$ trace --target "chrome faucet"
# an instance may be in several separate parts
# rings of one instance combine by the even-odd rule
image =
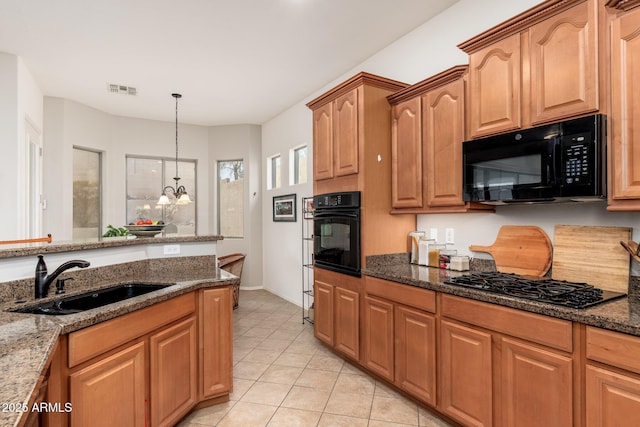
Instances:
[[[47,267],[44,260],[44,256],[40,254],[38,257],[38,261],[35,273],[35,298],[37,299],[46,297],[48,295],[48,291],[51,284],[62,272],[74,267],[85,268],[91,264],[87,261],[81,260],[73,260],[66,262],[61,265],[51,274],[47,276]]]

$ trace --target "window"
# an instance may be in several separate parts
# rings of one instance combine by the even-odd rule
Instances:
[[[150,219],[154,221],[165,221],[165,233],[196,234],[196,160],[183,160],[178,162],[179,185],[184,185],[193,203],[185,205],[176,205],[174,196],[168,193],[171,204],[158,206],[157,202],[164,187],[169,185],[175,188],[176,165],[175,159],[161,158],[147,158],[127,156],[126,160],[127,178],[126,217],[127,225],[142,219]]]
[[[275,155],[268,158],[267,165],[267,189],[276,189],[281,187],[281,159],[280,155]]]
[[[218,161],[218,229],[220,234],[226,238],[243,238],[244,202],[244,169],[243,160],[229,160],[227,161]]]
[[[303,184],[307,182],[307,146],[301,146],[291,150],[290,155],[290,185]]]
[[[73,221],[72,240],[83,240],[89,238],[95,238],[102,235],[101,216],[101,153],[80,148],[73,147]]]

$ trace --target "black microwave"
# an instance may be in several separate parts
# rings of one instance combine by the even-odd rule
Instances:
[[[606,115],[597,114],[575,119],[463,142],[463,200],[495,205],[519,203],[602,200],[606,198]]]

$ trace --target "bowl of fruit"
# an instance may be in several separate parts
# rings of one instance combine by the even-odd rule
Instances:
[[[142,219],[128,225],[124,226],[130,233],[138,237],[153,237],[158,234],[164,229],[165,225],[163,221],[153,221],[149,219]]]

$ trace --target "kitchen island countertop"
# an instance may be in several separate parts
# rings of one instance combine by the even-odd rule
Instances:
[[[142,269],[122,279],[127,282],[152,283],[163,283],[172,285],[160,290],[116,303],[78,313],[62,316],[52,316],[14,313],[5,311],[21,306],[30,305],[35,301],[30,301],[26,303],[6,302],[0,306],[0,370],[3,374],[0,383],[0,426],[13,426],[19,424],[23,411],[32,395],[45,368],[59,335],[68,333],[117,317],[198,289],[238,284],[239,278],[210,264],[194,268],[174,270],[158,268]],[[116,284],[119,280],[111,278],[101,283],[96,283],[96,289]]]
[[[631,335],[640,336],[640,298],[633,295],[602,303],[586,309],[574,309],[512,297],[487,292],[444,283],[450,278],[470,273],[453,271],[410,264],[408,256],[395,254],[390,256],[382,255],[367,258],[367,268],[363,271],[364,275],[463,297],[567,320]]]

